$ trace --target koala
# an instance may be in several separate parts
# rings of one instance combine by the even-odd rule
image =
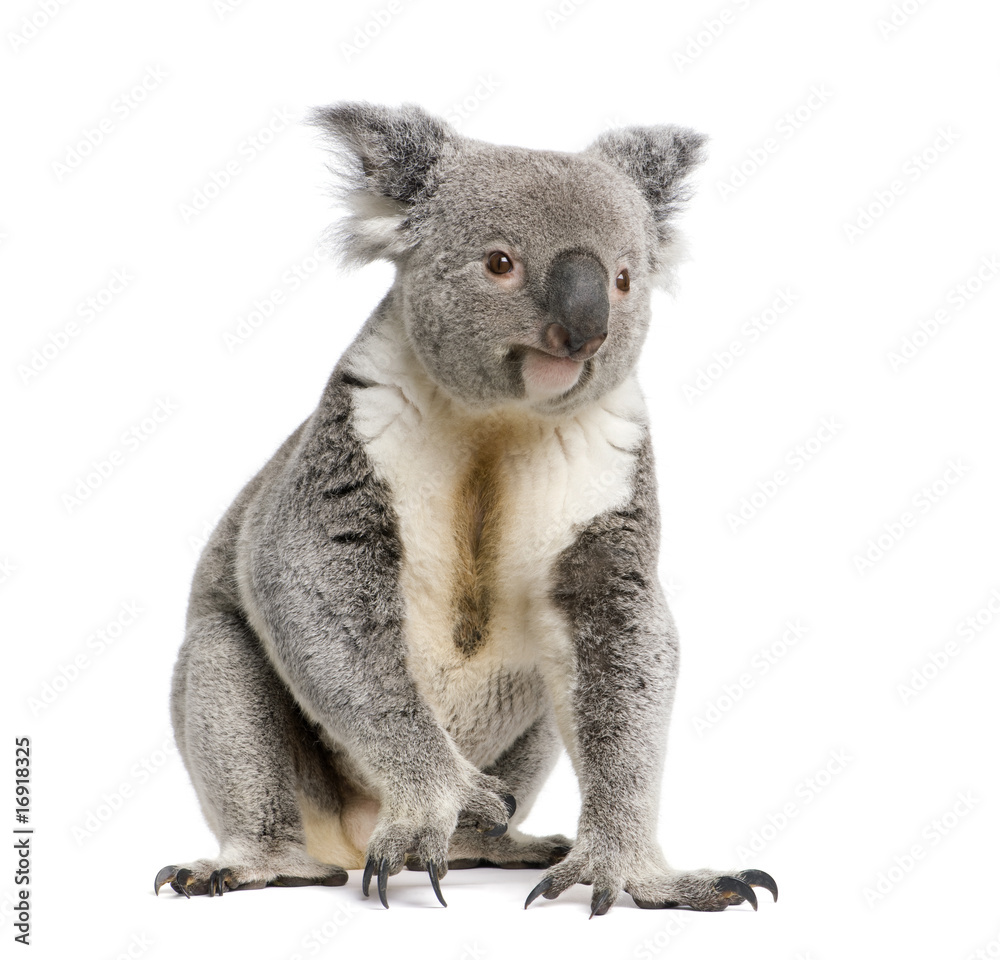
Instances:
[[[347,213],[334,235],[342,256],[353,265],[385,258],[396,266],[393,284],[335,367],[316,408],[237,497],[214,531],[197,566],[170,699],[176,740],[208,823],[220,842],[219,856],[162,868],[154,881],[188,897],[273,886],[346,884],[349,870],[361,870],[365,897],[373,880],[386,908],[388,879],[405,867],[425,871],[439,902],[447,869],[494,865],[545,870],[525,901],[553,899],[576,883],[592,884],[591,916],[605,914],[624,889],[641,908],[683,907],[713,911],[746,901],[757,909],[754,887],[778,888],[763,870],[681,872],[668,866],[657,840],[658,798],[678,666],[678,636],[658,578],[659,517],[648,418],[636,371],[656,289],[668,287],[678,258],[677,214],[688,196],[687,177],[703,157],[703,136],[678,126],[633,127],[604,133],[579,154],[499,146],[467,138],[419,108],[347,103],[319,109],[313,118],[336,151]],[[564,747],[572,762],[583,798],[575,836],[530,836],[517,829]]]

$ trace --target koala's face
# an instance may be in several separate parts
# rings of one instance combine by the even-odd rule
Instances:
[[[497,146],[465,138],[416,106],[394,108],[345,103],[316,111],[314,118],[346,156],[350,170],[347,197],[351,211],[338,231],[343,252],[351,260],[393,259],[399,269],[392,297],[402,313],[410,342],[432,379],[452,396],[475,408],[524,403],[544,412],[564,412],[594,400],[623,381],[635,364],[648,327],[651,289],[666,283],[676,256],[672,220],[686,195],[685,178],[702,159],[703,136],[686,128],[664,125],[607,131],[582,153],[566,154]]]
[[[596,398],[620,383],[636,363],[649,323],[651,283],[649,245],[653,240],[651,211],[635,184],[608,164],[594,157],[485,146],[466,141],[459,149],[445,151],[436,164],[434,193],[423,205],[413,227],[415,243],[400,261],[398,289],[410,342],[433,380],[467,405],[482,408],[513,402],[526,403],[541,411],[562,412]]]

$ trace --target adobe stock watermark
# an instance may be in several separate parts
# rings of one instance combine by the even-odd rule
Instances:
[[[582,7],[589,1],[587,0],[560,0],[559,4],[548,7],[545,12],[545,18],[551,30],[565,23]]]
[[[281,106],[274,108],[266,121],[239,141],[232,155],[220,165],[212,169],[194,190],[189,199],[178,204],[178,210],[184,223],[189,224],[200,216],[233,185],[262,154],[279,139],[279,135],[295,124],[296,119],[289,109]]]
[[[754,653],[745,669],[731,682],[724,684],[719,695],[706,703],[703,712],[693,718],[694,730],[701,736],[710,730],[733,711],[737,704],[743,701],[745,695],[756,687],[761,679],[770,673],[772,669],[788,655],[808,633],[808,627],[797,618],[787,620],[783,625],[781,634]]]
[[[930,513],[932,509],[945,499],[952,491],[971,471],[971,467],[962,458],[956,457],[949,461],[941,475],[922,487],[911,498],[909,507],[893,518],[883,523],[881,531],[868,539],[864,547],[852,556],[852,562],[857,573],[862,577],[868,573],[895,548],[898,543],[917,525],[920,519]]]
[[[162,66],[150,65],[139,80],[113,98],[105,114],[91,124],[83,128],[76,139],[67,147],[61,157],[52,161],[50,167],[57,181],[61,182],[68,176],[77,171],[120,126],[136,112],[163,83],[169,77]]]
[[[744,186],[790,141],[817,115],[834,96],[825,83],[812,85],[807,96],[783,115],[775,124],[773,134],[766,137],[758,144],[747,149],[743,158],[738,163],[731,165],[728,178],[716,181],[716,188],[721,199],[727,201]]]
[[[6,585],[16,573],[18,568],[9,556],[5,556],[0,559],[0,587]]]
[[[922,10],[929,0],[902,0],[893,4],[889,11],[876,21],[876,25],[883,40],[891,39],[910,23],[914,16]]]
[[[892,371],[897,372],[902,369],[920,354],[943,329],[949,325],[959,312],[980,295],[987,285],[1000,271],[1000,257],[994,253],[982,257],[974,270],[961,281],[950,288],[945,294],[943,303],[928,317],[920,320],[895,349],[888,352],[886,358]]]
[[[213,0],[212,6],[218,20],[223,21],[244,7],[245,0]]]
[[[321,248],[317,247],[282,271],[276,283],[265,293],[255,298],[249,309],[240,315],[232,328],[224,333],[222,338],[228,353],[232,354],[252,338],[255,333],[285,305],[290,297],[301,289],[305,282],[316,275],[324,259]]]
[[[954,628],[958,638],[951,638],[927,655],[918,665],[914,666],[905,682],[897,684],[896,691],[903,705],[907,705],[928,688],[932,682],[942,675],[981,633],[992,626],[1000,614],[1000,586],[992,590],[984,603],[960,621]]]
[[[93,839],[139,792],[152,778],[180,757],[172,736],[166,736],[160,744],[131,765],[125,775],[112,787],[102,792],[99,801],[84,812],[82,816],[71,828],[71,833],[78,847]]]
[[[786,452],[779,466],[766,477],[757,481],[752,491],[740,499],[735,508],[726,513],[725,518],[731,533],[741,532],[748,524],[762,513],[784,487],[788,485],[794,477],[800,474],[843,430],[843,425],[834,415],[822,418],[818,427],[804,440],[797,443]]]
[[[0,931],[4,928],[10,920],[14,920],[17,916],[19,912],[19,906],[23,910],[23,900],[12,892],[13,886],[4,892],[0,905]]]
[[[349,63],[366,50],[381,36],[386,29],[403,11],[403,0],[389,0],[385,4],[374,9],[370,12],[366,20],[353,31],[349,39],[341,42],[340,49],[345,61]]]
[[[37,717],[48,709],[82,677],[97,661],[123,637],[144,611],[135,601],[125,601],[120,604],[118,611],[99,628],[86,635],[79,651],[69,660],[59,664],[49,675],[35,695],[28,697],[27,704],[33,717]]]
[[[688,35],[683,42],[683,46],[674,52],[672,56],[673,62],[679,73],[683,73],[686,68],[693,65],[711,46],[727,32],[732,25],[751,6],[751,0],[734,0],[734,2],[719,9],[713,16],[703,19],[698,30]]]
[[[844,773],[855,760],[842,747],[831,751],[827,759],[818,769],[795,785],[790,798],[781,807],[769,814],[761,824],[744,843],[737,846],[736,851],[740,864],[745,866],[755,859],[767,846],[783,834],[792,822],[796,819]]]
[[[1000,957],[1000,930],[992,939],[978,947],[966,956],[965,960],[998,960]]]
[[[148,952],[153,946],[155,942],[152,938],[144,934],[134,934],[125,946],[114,956],[114,960],[138,960]]]
[[[892,863],[879,872],[873,880],[861,890],[870,909],[877,907],[910,875],[926,860],[931,850],[940,845],[978,805],[980,801],[969,789],[958,794],[945,812],[929,821],[920,832],[920,840],[914,842],[902,853],[894,856]]]
[[[445,112],[444,118],[454,129],[459,130],[501,87],[500,82],[495,79],[492,74],[479,74],[476,83],[469,93],[457,101],[453,102]]]
[[[690,913],[682,911],[662,911],[671,914],[654,934],[645,938],[636,947],[633,952],[634,960],[652,960],[666,951],[670,946],[692,923],[693,919]]]
[[[779,318],[786,314],[800,298],[790,287],[779,287],[768,305],[742,323],[736,336],[722,349],[713,352],[710,359],[696,371],[693,380],[682,385],[682,393],[689,403],[693,403],[708,392],[747,352],[747,348],[759,342],[773,327]]]
[[[16,371],[23,385],[36,379],[83,334],[90,325],[104,313],[133,282],[135,278],[130,268],[119,267],[113,269],[111,275],[97,291],[77,303],[74,312],[74,318],[67,320],[60,326],[48,332],[44,340],[35,347],[16,367]]]
[[[17,22],[14,29],[8,31],[8,40],[13,54],[18,54],[32,41],[40,35],[61,12],[63,8],[69,4],[70,0],[40,0],[30,14],[24,15]]]
[[[897,173],[884,185],[876,189],[870,198],[857,208],[853,219],[843,222],[842,228],[849,243],[853,244],[879,222],[894,205],[898,199],[906,194],[911,186],[919,181],[938,164],[941,159],[960,139],[960,134],[949,125],[937,128],[934,138],[925,146],[912,154],[905,160]]]
[[[550,549],[553,545],[565,540],[567,529],[590,520],[598,512],[604,512],[602,507],[608,491],[618,489],[630,472],[634,464],[633,455],[628,452],[620,452],[602,464],[603,470],[591,473],[586,482],[567,499],[563,507],[555,513],[547,527],[542,531],[539,543],[544,545],[544,549]]]
[[[72,514],[91,498],[94,493],[105,485],[160,429],[179,408],[169,397],[157,400],[149,413],[120,434],[118,444],[102,457],[92,460],[89,469],[77,477],[70,490],[62,494],[61,501],[68,514]]]
[[[201,525],[197,533],[190,534],[187,539],[187,545],[189,550],[196,555],[201,553],[203,549],[207,546],[212,534],[227,511],[228,507],[218,510],[213,516],[205,520]]]
[[[335,908],[327,913],[324,920],[310,928],[300,942],[295,952],[288,956],[288,960],[304,960],[304,958],[320,956],[328,945],[337,939],[343,929],[349,925],[360,915],[361,911],[349,903],[337,903]]]
[[[461,952],[455,956],[455,960],[489,960],[489,951],[476,940],[463,944]]]

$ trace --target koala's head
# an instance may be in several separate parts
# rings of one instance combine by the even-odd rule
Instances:
[[[339,229],[342,254],[353,263],[388,258],[398,267],[394,292],[412,346],[433,381],[470,407],[486,408],[518,401],[543,412],[563,412],[595,399],[622,382],[635,365],[648,328],[651,290],[668,285],[679,253],[673,220],[686,195],[685,178],[702,159],[703,136],[676,126],[633,127],[605,133],[579,154],[499,146],[466,138],[417,107],[388,108],[362,104],[343,104],[317,110],[314,117],[347,159],[349,215]]]

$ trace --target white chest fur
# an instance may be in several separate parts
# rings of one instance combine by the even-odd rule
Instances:
[[[524,406],[482,414],[464,411],[431,382],[403,338],[387,330],[357,344],[349,359],[351,373],[377,385],[355,389],[353,423],[379,475],[391,488],[403,545],[402,583],[410,670],[420,691],[463,753],[473,762],[485,766],[544,710],[552,685],[545,680],[568,667],[568,633],[565,622],[548,599],[556,557],[572,543],[577,530],[596,516],[629,500],[636,448],[643,434],[644,404],[633,378],[595,404],[573,415],[545,418]]]

